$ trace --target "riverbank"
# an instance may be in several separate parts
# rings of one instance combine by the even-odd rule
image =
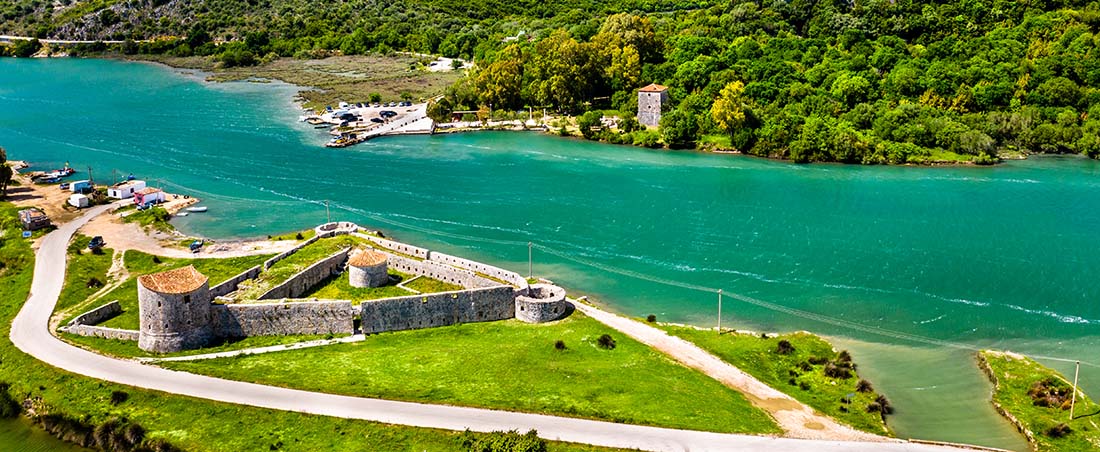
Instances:
[[[621,271],[689,286],[720,287],[794,309],[927,338],[1062,357],[1087,356],[1095,349],[1095,306],[1078,300],[1094,298],[1094,287],[1081,277],[1097,270],[1097,256],[1085,252],[1096,219],[1095,162],[1076,158],[1035,159],[987,168],[905,168],[832,165],[809,166],[681,152],[648,152],[533,134],[475,134],[390,138],[339,151],[320,148],[315,131],[308,127],[287,128],[288,94],[260,84],[200,84],[151,65],[69,59],[48,61],[4,60],[3,82],[22,93],[4,119],[23,126],[0,131],[10,156],[33,155],[37,161],[97,165],[160,175],[204,198],[212,213],[172,220],[184,233],[225,239],[262,236],[264,231],[291,231],[325,221],[327,199],[333,215],[363,224],[377,224],[404,238],[507,268],[527,269],[527,241],[544,244],[579,262],[535,249],[536,272],[591,290],[628,316],[655,314],[665,321],[714,325],[714,295],[624,275]],[[988,391],[970,357],[954,350],[768,310],[727,298],[725,319],[758,331],[808,330],[863,341],[847,348],[860,358],[861,368],[900,410],[891,422],[900,436],[935,437],[1020,449],[1019,444],[1000,440],[1000,429],[1009,427],[988,405]],[[74,112],[111,112],[78,117],[63,137],[51,132],[42,102],[64,95]],[[135,101],[158,105],[156,116],[130,105]],[[140,137],[125,132],[127,124],[147,124]],[[920,356],[921,366],[893,359],[903,356]],[[114,152],[130,148],[155,150],[134,155]],[[1053,272],[1071,262],[1074,272]],[[128,104],[120,107],[110,99],[124,97]]]
[[[993,383],[992,403],[1003,416],[1015,425],[1019,432],[1026,437],[1032,448],[1039,452],[1067,452],[1100,449],[1100,423],[1093,416],[1100,413],[1100,407],[1081,391],[1074,393],[1073,382],[1058,372],[1044,366],[1025,356],[1009,352],[986,351],[978,352],[979,365]]]
[[[79,420],[94,427],[122,417],[142,426],[144,439],[166,441],[184,450],[228,452],[276,449],[302,451],[367,449],[386,450],[394,447],[434,451],[451,451],[462,447],[463,435],[459,433],[277,411],[203,400],[132,388],[58,370],[27,355],[13,346],[9,336],[12,321],[29,293],[33,266],[33,254],[26,240],[0,240],[0,257],[8,270],[0,275],[0,359],[0,382],[11,383],[8,393],[20,400],[30,400],[34,411],[26,411],[27,415],[42,416],[50,415]],[[602,451],[607,449],[549,441],[548,449],[552,451]],[[0,204],[4,224],[11,224],[14,212],[6,202]],[[493,435],[473,434],[477,438],[487,438]],[[8,237],[16,236],[8,229]]]

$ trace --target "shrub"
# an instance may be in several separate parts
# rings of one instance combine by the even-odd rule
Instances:
[[[806,361],[802,361],[798,366],[802,371],[810,371],[814,368],[813,367],[810,362]]]
[[[547,442],[538,437],[535,429],[521,435],[515,430],[505,432],[499,431],[478,435],[467,430],[460,437],[462,450],[473,452],[547,452]]]
[[[567,348],[565,342],[562,340],[556,340],[554,344],[554,348],[559,351],[563,351]]]
[[[882,409],[881,405],[876,402],[872,402],[867,405],[866,410],[867,412],[871,413],[878,412],[882,413]]]
[[[87,281],[86,286],[88,288],[99,288],[101,287],[105,284],[97,278],[96,277],[92,277]]]
[[[892,414],[893,410],[892,406],[888,400],[884,395],[879,395],[876,399],[876,404],[880,405],[882,414],[885,415]]]
[[[110,397],[110,401],[111,405],[115,405],[116,406],[127,401],[129,397],[128,393],[121,391],[116,390],[111,393]]]
[[[843,379],[847,379],[852,377],[850,370],[844,367],[839,366],[832,362],[830,362],[825,365],[824,369],[824,373],[827,377],[834,378]]]
[[[616,346],[616,342],[611,336],[607,334],[602,334],[598,339],[597,343],[599,347],[608,350],[613,350]]]
[[[152,261],[153,263],[158,264],[162,263],[161,259],[157,256],[153,256]]]
[[[303,240],[304,238],[303,234],[300,232],[298,232],[295,237],[296,240]]]
[[[1068,385],[1059,380],[1052,377],[1048,377],[1032,384],[1028,391],[1028,395],[1033,399],[1033,405],[1044,407],[1063,407],[1068,410],[1066,404],[1070,399],[1070,394],[1072,390]]]
[[[852,358],[850,354],[847,350],[842,350],[838,355],[836,361],[840,363],[852,363]]]
[[[1066,436],[1074,431],[1065,423],[1061,423],[1051,427],[1044,432],[1044,434],[1052,438],[1061,438]]]
[[[0,383],[0,418],[11,418],[20,414],[21,410],[20,404],[12,397],[8,391],[11,386],[6,382],[4,383]]]
[[[788,355],[795,351],[795,349],[791,343],[787,340],[780,340],[777,345],[776,349],[776,353],[783,355]]]
[[[811,386],[806,382],[800,382],[799,384],[799,388],[806,391],[810,390]]]
[[[790,378],[788,381],[789,384],[793,386],[796,386],[797,384],[797,382],[795,378]]]
[[[829,361],[828,360],[828,359],[815,356],[812,356],[807,360],[810,364],[815,365],[819,365],[824,364]]]
[[[856,392],[867,393],[873,392],[873,388],[870,382],[862,378],[856,385]]]
[[[657,318],[655,315],[651,314],[647,316],[646,320],[650,323],[655,323],[657,319]]]

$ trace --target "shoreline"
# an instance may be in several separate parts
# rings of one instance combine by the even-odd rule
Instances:
[[[1026,160],[1033,156],[1046,154],[1022,152],[1017,156],[1005,157],[998,156],[998,161],[987,165],[964,161],[935,161],[924,163],[903,163],[897,164],[887,163],[877,164],[851,163],[835,161],[825,161],[795,162],[787,158],[746,154],[736,150],[727,150],[720,148],[712,150],[698,146],[693,149],[649,148],[622,143],[611,143],[600,140],[591,140],[572,134],[565,136],[555,133],[553,128],[547,124],[542,124],[544,134],[565,138],[577,138],[602,144],[623,146],[670,152],[690,152],[723,155],[737,155],[798,165],[817,164],[852,166],[888,166],[922,168],[929,167],[933,168],[942,167],[948,168],[959,167],[995,167],[1010,161]],[[296,109],[296,113],[316,113],[316,110],[305,107],[306,100],[302,97],[301,92],[314,90],[323,91],[323,89],[315,86],[295,84],[278,78],[257,76],[235,80],[213,80],[217,75],[216,70],[196,65],[174,65],[171,59],[139,58],[142,56],[106,55],[89,58],[121,61],[150,63],[177,70],[191,70],[204,76],[203,81],[207,83],[247,82],[252,78],[279,82],[298,90],[292,98],[291,103]],[[465,133],[488,131],[541,131],[530,129],[526,130],[508,129],[481,128],[473,130],[455,130],[443,132],[419,133],[415,135],[427,135]],[[1049,154],[1053,155],[1070,155],[1068,154]],[[399,136],[404,134],[392,135]]]

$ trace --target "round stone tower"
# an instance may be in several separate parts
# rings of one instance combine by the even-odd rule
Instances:
[[[362,250],[350,256],[348,264],[349,284],[353,287],[361,288],[374,287],[381,287],[389,282],[387,255],[381,252],[370,250]]]
[[[148,352],[166,353],[199,348],[209,343],[213,335],[211,300],[209,289],[208,278],[191,266],[138,277],[138,294],[140,323],[139,348]]]
[[[529,286],[527,293],[516,296],[515,303],[515,318],[528,323],[544,323],[559,320],[568,316],[572,313],[572,306],[566,299],[566,292],[563,288],[549,284],[534,284]]]

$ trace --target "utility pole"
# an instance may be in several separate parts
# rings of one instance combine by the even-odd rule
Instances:
[[[533,251],[532,253],[533,246],[533,242],[529,242],[528,244],[529,264],[529,274],[528,278],[534,277],[533,276]]]
[[[718,289],[718,334],[721,335],[721,323],[722,303],[722,289]]]
[[[89,184],[93,186],[94,186],[94,178],[92,175],[92,167],[88,166],[90,167],[87,167],[89,176]]]
[[[1080,365],[1080,361],[1076,361],[1076,367],[1074,380],[1073,385],[1073,392],[1071,398],[1070,416],[1069,420],[1072,421],[1073,419],[1075,405],[1075,401],[1077,393],[1078,380],[1079,374]]]
[[[331,223],[331,217],[329,207],[329,201],[325,200],[326,213],[326,217],[327,219],[326,223]]]

